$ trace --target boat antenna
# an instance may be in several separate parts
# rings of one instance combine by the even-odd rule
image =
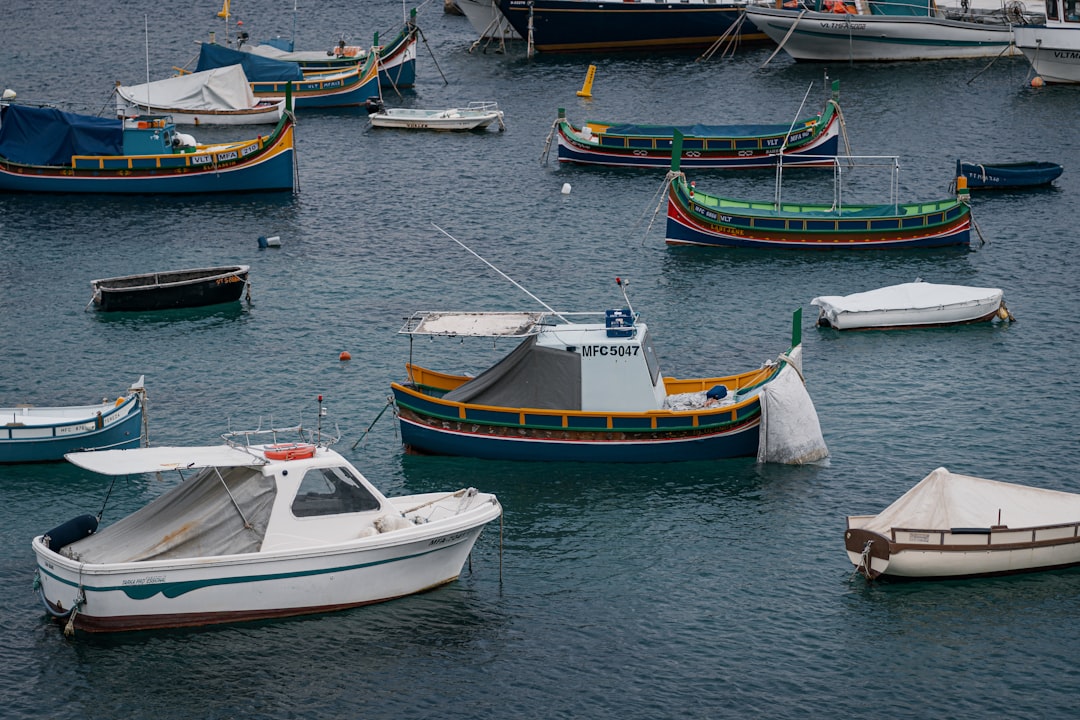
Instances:
[[[445,230],[432,221],[431,225],[485,264],[541,305],[554,315],[565,322],[571,322],[556,311],[492,264]]]
[[[627,287],[630,281],[625,280],[620,277],[616,277],[616,283],[621,289],[627,307],[630,311],[631,317],[635,316],[632,306],[627,293]]]
[[[150,98],[150,85],[149,51],[148,30],[148,15],[144,14],[144,33],[145,55],[146,72],[147,92],[147,109],[149,114]]]

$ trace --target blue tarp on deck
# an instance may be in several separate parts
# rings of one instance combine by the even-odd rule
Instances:
[[[196,72],[239,64],[241,65],[249,82],[270,82],[303,81],[303,74],[298,63],[282,61],[232,49],[216,44],[202,43]]]
[[[54,109],[9,104],[0,115],[0,155],[14,162],[33,165],[69,166],[73,155],[123,155],[123,132],[121,119],[79,115]]]

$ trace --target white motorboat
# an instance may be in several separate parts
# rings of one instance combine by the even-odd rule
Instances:
[[[943,467],[936,469],[878,515],[848,516],[844,548],[857,571],[870,580],[881,576],[901,578],[956,578],[1010,574],[1060,568],[1080,564],[1080,494],[1045,489],[951,473]]]
[[[301,442],[279,443],[283,430],[228,433],[225,445],[205,447],[164,447],[68,454],[67,459],[82,468],[109,475],[176,472],[183,478],[179,485],[132,514],[98,531],[96,517],[84,514],[32,539],[39,591],[49,614],[67,622],[66,630],[115,631],[191,626],[330,611],[388,600],[434,588],[457,579],[483,527],[503,512],[496,497],[472,488],[387,498],[338,453],[318,442],[307,442],[299,428],[291,428]]]
[[[1047,3],[1046,21],[1042,24],[1017,24],[1013,29],[1015,45],[1025,56],[1043,82],[1050,83],[1080,83],[1080,17],[1073,3],[1057,2],[1052,0]]]
[[[1012,22],[1017,20],[1003,12],[962,15],[938,11],[933,0],[804,0],[793,6],[787,4],[750,4],[745,9],[746,18],[773,40],[794,59],[800,61],[895,61],[987,57],[1020,54],[1013,45]]]
[[[467,107],[438,110],[399,108],[385,108],[380,101],[368,109],[375,109],[368,116],[373,127],[408,129],[418,129],[442,131],[464,131],[485,129],[494,122],[498,124],[500,131],[506,129],[503,120],[504,114],[495,102],[472,102]]]
[[[128,117],[141,114],[170,115],[175,124],[202,125],[229,125],[274,124],[279,122],[285,109],[285,99],[261,100],[255,97],[242,66],[238,64],[173,77],[138,85],[116,87],[118,117]]]
[[[942,326],[983,322],[996,318],[1012,321],[1013,317],[1004,304],[1002,289],[937,284],[917,281],[844,296],[820,296],[813,299],[810,304],[819,307],[818,325],[842,330],[857,329],[895,329]]]

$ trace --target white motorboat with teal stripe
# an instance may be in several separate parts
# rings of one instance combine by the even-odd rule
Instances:
[[[98,531],[99,516],[82,515],[32,539],[38,567],[36,582],[47,612],[65,624],[65,631],[117,631],[192,626],[331,611],[388,600],[432,589],[456,579],[484,526],[502,514],[497,497],[471,488],[387,498],[344,458],[324,444],[307,440],[300,428],[227,434],[225,445],[205,447],[166,447],[70,454],[67,460],[88,470],[113,476],[146,473],[178,473],[182,479],[175,487],[136,512]],[[282,442],[286,432],[299,442]]]

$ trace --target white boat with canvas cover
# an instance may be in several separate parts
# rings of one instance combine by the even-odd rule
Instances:
[[[80,516],[32,539],[38,566],[36,582],[48,613],[67,623],[66,631],[115,631],[191,626],[330,611],[391,599],[431,589],[456,579],[484,526],[502,514],[497,497],[472,488],[387,498],[337,452],[315,442],[279,443],[280,430],[226,434],[226,445],[206,447],[166,447],[68,454],[67,459],[82,468],[107,475],[177,472],[182,482],[141,509],[97,532],[95,516]],[[289,434],[303,438],[299,427]]]
[[[1002,289],[938,284],[917,281],[844,296],[820,296],[813,299],[810,304],[819,307],[818,325],[839,330],[858,329],[894,329],[943,326],[990,321],[997,317],[1003,320],[1013,320],[1012,315],[1004,305]]]
[[[504,130],[503,113],[495,102],[472,102],[467,107],[436,110],[397,108],[385,108],[379,103],[378,110],[368,116],[373,127],[407,129],[420,129],[442,131],[464,131],[485,129],[490,125],[497,122],[500,130]]]
[[[845,537],[846,553],[858,572],[870,579],[882,576],[900,578],[956,578],[1010,574],[1066,567],[1080,563],[1080,494],[1045,489],[951,473],[941,466],[877,515],[848,516]]]
[[[274,124],[279,122],[285,107],[285,99],[262,101],[255,97],[242,66],[238,64],[173,77],[138,85],[116,87],[118,117],[127,117],[142,114],[169,115],[175,124],[204,125],[229,125]]]

